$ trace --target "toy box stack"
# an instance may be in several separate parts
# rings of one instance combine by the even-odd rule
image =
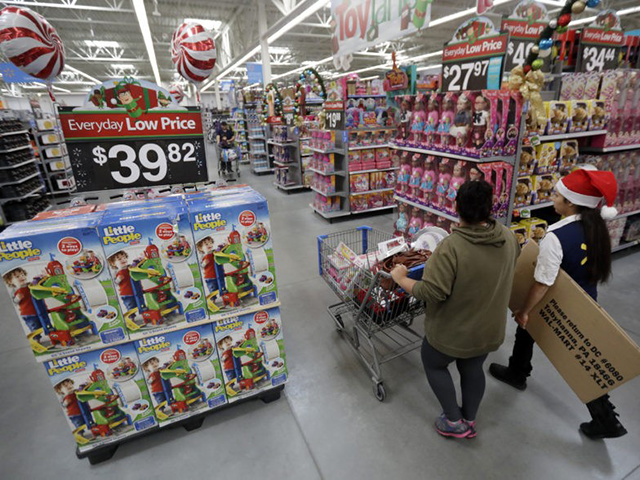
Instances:
[[[211,323],[162,334],[150,336],[136,341],[135,346],[148,388],[151,394],[155,414],[160,424],[164,426],[226,403],[225,391],[213,332]]]
[[[39,361],[97,348],[125,340],[127,333],[110,278],[98,231],[99,213],[73,217],[15,224],[0,234],[0,272],[13,302],[17,316],[10,316],[8,320],[20,323],[31,347]]]
[[[43,362],[81,453],[109,444],[116,444],[123,438],[159,426],[165,426],[218,407],[232,401],[279,386],[288,380],[273,258],[267,200],[249,187],[241,185],[152,200],[119,202],[106,205],[49,212],[35,220],[11,226],[0,234],[0,270],[18,314],[10,320],[20,323],[39,363]],[[223,370],[218,354],[227,353]]]
[[[288,374],[282,332],[282,325],[279,307],[217,321],[214,325],[215,334],[224,375],[225,387],[229,402],[233,402],[247,395],[254,394],[266,388],[279,385],[286,382]]]
[[[80,451],[85,451],[109,443],[119,441],[126,437],[157,425],[153,407],[134,345],[130,343],[118,345],[45,362],[44,366]]]

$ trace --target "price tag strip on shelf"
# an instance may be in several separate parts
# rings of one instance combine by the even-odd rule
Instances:
[[[166,100],[165,90],[148,82],[126,79],[120,82],[105,82],[100,107],[95,106],[91,97],[83,107],[59,107],[61,124],[68,146],[70,160],[77,183],[78,191],[92,191],[110,189],[145,187],[185,183],[203,182],[208,180],[201,115],[199,108],[185,108]]]
[[[624,33],[620,27],[620,21],[615,11],[611,10],[605,10],[599,14],[591,25],[582,30],[578,55],[578,59],[579,65],[577,70],[583,72],[599,72],[605,70],[616,69],[618,66],[618,56],[621,47],[624,41]]]
[[[510,33],[505,61],[504,71],[510,72],[514,67],[525,64],[527,58],[530,53],[532,48],[536,45],[542,31],[547,27],[549,19],[546,8],[543,4],[530,0],[525,0],[518,4],[509,18],[503,19],[501,30]],[[545,58],[540,57],[544,62],[541,70],[544,72],[549,72],[551,68],[551,54]]]

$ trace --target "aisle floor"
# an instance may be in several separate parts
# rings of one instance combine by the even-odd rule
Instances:
[[[309,210],[311,193],[286,194],[273,188],[273,176],[255,177],[244,166],[242,179],[268,197],[290,377],[282,399],[267,405],[255,400],[208,416],[202,428],[188,433],[181,428],[162,431],[121,447],[111,461],[95,466],[74,457],[74,443],[43,368],[36,364],[14,317],[13,308],[4,288],[0,289],[0,309],[5,312],[5,321],[0,324],[0,376],[2,380],[0,422],[2,479],[64,478],[89,480],[95,478],[155,478],[364,479],[473,478],[538,479],[587,478],[640,479],[640,379],[634,380],[611,395],[629,434],[621,439],[590,441],[577,432],[579,423],[588,419],[589,414],[541,352],[535,351],[534,372],[526,392],[519,392],[488,378],[486,395],[478,418],[478,438],[459,441],[441,439],[432,428],[433,419],[441,410],[428,387],[417,351],[383,366],[388,395],[384,404],[375,400],[367,373],[332,325],[325,308],[338,300],[317,274],[316,235],[367,224],[388,231],[392,228],[393,215],[380,215],[329,224]],[[601,289],[600,301],[636,342],[640,342],[638,286],[640,282],[640,249],[615,256],[613,281]],[[489,361],[507,361],[516,325],[509,320],[507,340],[501,349],[489,356]]]

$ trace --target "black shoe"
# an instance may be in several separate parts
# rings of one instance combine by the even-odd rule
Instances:
[[[580,425],[580,429],[588,438],[593,439],[618,438],[627,434],[627,430],[623,427],[619,421],[615,420],[606,424],[596,420],[592,420],[591,422],[585,422]]]
[[[526,378],[518,375],[514,373],[507,367],[496,363],[492,363],[489,368],[489,371],[492,376],[498,380],[503,382],[521,391],[525,390],[527,386],[526,382]]]

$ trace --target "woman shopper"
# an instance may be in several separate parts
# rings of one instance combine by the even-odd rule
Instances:
[[[422,359],[428,381],[443,409],[443,413],[434,421],[437,432],[446,437],[476,437],[475,418],[485,390],[483,364],[489,352],[497,350],[504,340],[508,305],[516,261],[520,251],[516,237],[509,229],[490,218],[494,190],[485,180],[465,182],[457,193],[456,206],[461,226],[452,228],[452,233],[439,244],[428,261],[421,281],[408,279],[406,266],[396,266],[391,273],[394,280],[405,290],[418,299],[427,302],[427,314],[425,320],[425,338],[422,345]],[[462,406],[458,406],[455,386],[447,367],[455,361],[461,378]]]
[[[514,312],[518,325],[515,342],[508,366],[491,363],[489,371],[495,378],[520,390],[526,390],[526,379],[532,371],[531,363],[534,341],[526,330],[530,312],[555,282],[561,268],[597,302],[597,284],[606,281],[611,273],[611,247],[609,234],[604,219],[613,218],[617,212],[611,206],[616,198],[617,186],[614,175],[610,172],[583,169],[575,171],[558,182],[553,200],[555,211],[564,218],[550,227],[546,236],[541,243],[534,276],[535,281],[521,310]],[[586,404],[593,420],[580,425],[580,430],[589,438],[614,438],[627,434],[626,430],[617,419],[617,415],[607,394]],[[608,206],[598,207],[603,198]]]

